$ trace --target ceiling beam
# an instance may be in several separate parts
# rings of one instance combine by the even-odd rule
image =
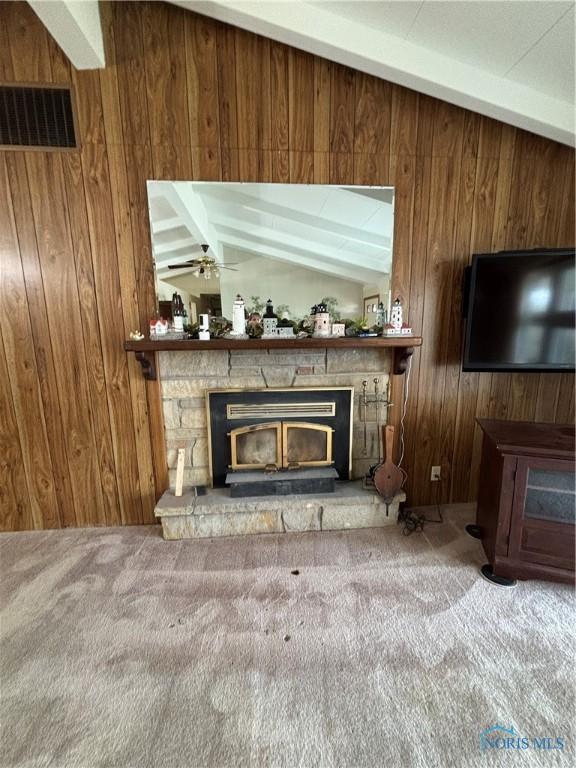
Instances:
[[[208,244],[216,261],[222,261],[222,250],[216,234],[210,221],[203,203],[199,195],[195,193],[190,182],[152,182],[152,184],[162,186],[164,196],[180,219],[183,226],[188,229],[197,244]]]
[[[29,4],[46,27],[51,35],[77,70],[105,68],[105,58],[103,38],[98,4],[97,0],[29,0]]]
[[[179,239],[168,243],[154,244],[153,247],[154,255],[164,261],[170,258],[171,253],[184,249],[189,249],[187,258],[199,257],[203,254],[196,240],[192,238],[187,238],[183,239]]]
[[[350,247],[334,248],[319,239],[315,241],[310,238],[298,236],[283,229],[266,227],[253,222],[248,226],[242,217],[224,216],[215,211],[211,215],[211,220],[216,230],[218,238],[223,243],[227,243],[227,232],[241,233],[246,240],[256,245],[261,242],[265,243],[264,250],[269,243],[285,251],[304,254],[308,253],[324,262],[329,269],[333,265],[345,264],[350,265],[359,265],[363,268],[380,274],[386,270],[386,258],[391,262],[391,255],[390,250],[380,246],[380,254],[368,254],[352,250]]]
[[[172,0],[175,4],[350,67],[560,142],[574,147],[574,110],[572,104],[546,95],[534,89],[462,62],[394,35],[386,33],[350,19],[341,17],[322,8],[322,4],[292,0],[288,2],[273,2],[242,0]]]
[[[162,233],[170,230],[179,228],[184,226],[178,217],[175,217],[167,219],[159,220],[151,223],[152,233],[157,234]]]
[[[257,221],[258,214],[263,213],[302,225],[374,247],[391,246],[391,237],[363,230],[359,227],[349,226],[322,216],[308,213],[300,208],[291,208],[284,204],[278,203],[268,199],[256,199],[252,196],[239,190],[236,183],[228,183],[216,185],[212,183],[202,183],[197,189],[199,195],[207,201],[205,205],[211,216],[216,204],[222,210],[234,208],[242,212],[242,216],[248,220]],[[389,203],[381,203],[390,207],[390,216],[393,220],[393,205]],[[337,191],[343,193],[347,190],[343,187]],[[302,198],[297,202],[302,207]]]
[[[242,232],[223,234],[222,241],[224,245],[253,254],[257,257],[263,257],[306,268],[314,271],[352,281],[361,284],[372,284],[383,277],[384,272],[376,273],[371,270],[356,267],[351,264],[340,263],[336,264],[323,262],[314,254],[309,255],[297,254],[292,251],[286,251],[277,243],[269,243],[259,244],[252,241]]]

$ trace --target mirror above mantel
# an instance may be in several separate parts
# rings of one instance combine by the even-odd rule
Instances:
[[[340,319],[366,319],[369,325],[376,323],[379,304],[389,308],[394,224],[394,188],[388,187],[168,181],[148,181],[148,194],[157,297],[161,314],[168,312],[174,291],[181,296],[190,321],[194,324],[201,313],[231,318],[234,299],[238,293],[244,298],[247,310],[261,312],[267,299],[271,299],[279,316],[298,321],[308,315],[312,306],[329,298],[332,312]]]

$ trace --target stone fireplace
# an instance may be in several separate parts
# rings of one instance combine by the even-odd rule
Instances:
[[[162,518],[165,537],[208,536],[270,531],[334,529],[381,525],[396,522],[397,502],[387,509],[376,494],[362,489],[360,480],[379,457],[380,426],[388,418],[385,404],[375,405],[371,396],[366,407],[363,401],[363,382],[367,382],[367,393],[373,396],[375,389],[385,398],[392,360],[389,349],[296,349],[170,351],[159,353],[159,371],[161,382],[170,488],[157,507],[157,516]],[[346,488],[321,501],[314,497],[289,496],[277,501],[263,497],[259,500],[229,499],[230,491],[225,489],[227,470],[251,463],[264,470],[269,463],[288,473],[291,463],[304,465],[308,459],[315,467],[334,466],[340,479],[359,481],[337,484]],[[184,487],[208,486],[208,495],[173,497],[177,456],[179,448],[185,449]]]

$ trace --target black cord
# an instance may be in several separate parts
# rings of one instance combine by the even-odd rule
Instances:
[[[424,515],[419,515],[411,509],[400,510],[398,518],[398,522],[404,524],[402,534],[407,536],[416,531],[423,531],[425,523],[443,523],[443,517],[439,503],[436,507],[438,515],[438,519],[432,519],[428,518]]]

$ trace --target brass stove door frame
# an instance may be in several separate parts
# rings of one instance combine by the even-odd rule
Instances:
[[[232,430],[228,435],[230,437],[231,451],[231,469],[235,470],[244,469],[265,469],[271,465],[268,464],[257,463],[251,464],[238,464],[237,437],[240,435],[272,428],[276,430],[276,464],[280,469],[282,457],[282,422],[274,422],[272,423],[250,425]]]
[[[288,430],[291,428],[299,428],[319,431],[326,433],[326,460],[320,461],[306,461],[298,462],[298,466],[330,466],[333,462],[332,454],[333,428],[329,426],[306,422],[282,422],[282,466],[285,468],[289,467],[288,454],[287,456],[288,446]]]

